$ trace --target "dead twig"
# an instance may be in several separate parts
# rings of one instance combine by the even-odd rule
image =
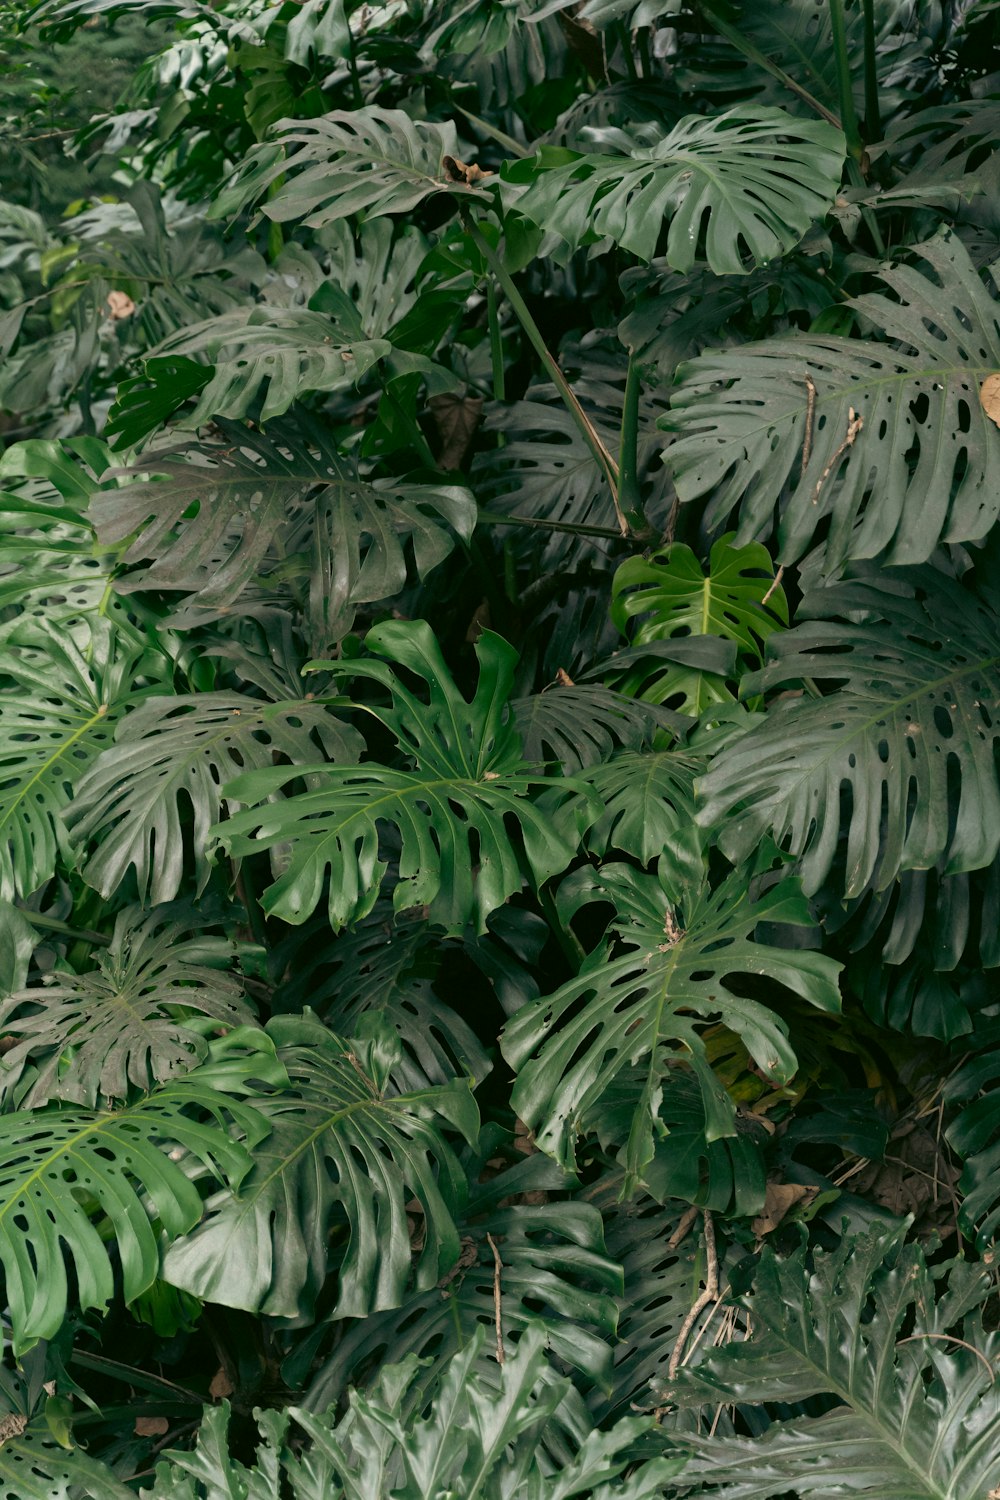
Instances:
[[[686,1237],[697,1217],[699,1211],[694,1207],[689,1207],[683,1213],[674,1231],[667,1241],[667,1248],[672,1250],[677,1248]]]
[[[864,425],[862,416],[855,412],[854,408],[850,406],[848,428],[844,439],[835,451],[816,484],[813,495],[812,504],[817,505],[822,490],[827,480],[835,470],[844,454],[853,446]]]
[[[804,475],[811,456],[813,441],[815,407],[817,392],[816,387],[811,375],[807,373],[805,377],[805,383],[807,390],[807,401],[805,431],[803,439],[801,468]]]
[[[707,1261],[704,1288],[693,1304],[679,1331],[668,1365],[668,1379],[674,1379],[682,1362],[691,1332],[704,1309],[716,1300],[719,1294],[718,1283],[718,1262],[712,1213],[706,1208],[703,1212],[704,1235]]]
[[[501,1284],[502,1262],[498,1248],[491,1233],[487,1232],[486,1237],[494,1258],[494,1276],[493,1289],[496,1342],[496,1361],[501,1366],[505,1364],[505,1352],[502,1331],[502,1299]]]
[[[766,605],[776,590],[780,587],[785,571],[783,563],[779,568],[773,580],[762,599],[762,605]]]

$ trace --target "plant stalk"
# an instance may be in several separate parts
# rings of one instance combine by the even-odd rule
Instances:
[[[829,0],[833,44],[840,102],[841,124],[846,138],[849,155],[856,161],[860,161],[863,151],[856,111],[854,106],[849,56],[847,45],[843,0]]]
[[[641,495],[638,473],[638,436],[641,383],[639,364],[633,349],[629,347],[629,357],[622,418],[619,459],[620,486],[619,497],[621,508],[631,528],[645,529],[645,517],[642,510]]]
[[[470,235],[508,299],[521,326],[555,385],[583,438],[605,476],[611,493],[620,536],[628,537],[630,529],[621,509],[619,497],[619,473],[617,464],[584,411],[555,358],[550,351],[527,305],[499,256],[470,215],[464,213],[463,218]]]
[[[866,139],[871,142],[880,140],[882,135],[877,68],[875,20],[874,9],[874,0],[863,0],[864,36],[865,128]]]

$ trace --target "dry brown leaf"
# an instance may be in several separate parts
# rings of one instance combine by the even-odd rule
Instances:
[[[468,396],[461,397],[451,393],[443,393],[431,397],[427,403],[440,441],[440,450],[437,456],[437,461],[441,469],[448,471],[457,470],[461,468],[470,447],[482,414],[483,398]]]
[[[121,320],[130,316],[136,311],[136,305],[128,295],[122,292],[113,290],[109,292],[106,300],[111,319],[115,321]]]
[[[983,410],[993,423],[1000,428],[1000,373],[995,373],[986,377],[980,388],[980,400]]]
[[[234,1387],[224,1369],[220,1367],[214,1376],[209,1387],[209,1395],[216,1400],[224,1399],[233,1394]]]
[[[442,162],[446,180],[455,183],[464,183],[470,186],[494,174],[490,169],[483,169],[473,162],[468,164],[450,155],[443,155]]]
[[[156,1437],[165,1435],[169,1430],[169,1421],[164,1417],[138,1417],[135,1422],[134,1429],[135,1436],[146,1437]]]
[[[752,1229],[757,1238],[763,1238],[774,1231],[793,1208],[800,1205],[804,1206],[811,1202],[818,1192],[818,1188],[813,1185],[808,1185],[768,1182],[766,1189],[765,1204],[762,1214],[753,1220]]]
[[[0,1419],[0,1444],[13,1437],[21,1436],[27,1425],[27,1418],[19,1413],[10,1413]]]

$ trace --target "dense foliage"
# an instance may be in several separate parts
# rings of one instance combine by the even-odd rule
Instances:
[[[310,1500],[681,1500],[989,1500],[1000,1495],[1000,1344],[994,1264],[1000,1187],[1000,6],[988,0],[45,0],[0,6],[7,134],[0,156],[0,1256],[0,1497]]]

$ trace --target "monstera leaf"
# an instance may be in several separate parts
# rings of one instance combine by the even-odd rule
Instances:
[[[375,1023],[367,1040],[342,1041],[309,1016],[275,1018],[268,1026],[292,1083],[292,1089],[256,1103],[272,1130],[266,1146],[256,1149],[254,1170],[241,1183],[238,1195],[225,1190],[210,1202],[206,1221],[167,1252],[163,1276],[174,1285],[213,1302],[282,1317],[308,1317],[330,1270],[331,1250],[339,1271],[335,1317],[359,1317],[400,1303],[412,1286],[420,1290],[434,1286],[459,1255],[459,1243],[453,1217],[465,1180],[445,1133],[474,1141],[479,1122],[469,1080],[454,1079],[447,1085],[402,1094],[391,1081],[401,1048],[394,1034]],[[425,1226],[422,1248],[414,1255],[407,1217],[413,1199]]]
[[[570,1380],[551,1379],[542,1337],[531,1333],[499,1373],[499,1391],[478,1372],[485,1337],[480,1333],[447,1364],[440,1387],[427,1411],[411,1399],[422,1373],[421,1362],[412,1357],[384,1370],[369,1395],[353,1391],[347,1412],[335,1426],[333,1411],[321,1416],[298,1408],[256,1413],[263,1437],[252,1471],[229,1455],[229,1403],[207,1409],[194,1452],[169,1451],[158,1466],[155,1487],[141,1491],[144,1500],[214,1500],[218,1497],[278,1495],[279,1485],[305,1500],[369,1500],[391,1494],[399,1500],[426,1500],[433,1495],[460,1495],[463,1500],[487,1500],[520,1494],[563,1500],[585,1495],[597,1500],[658,1500],[681,1465],[676,1459],[636,1455],[639,1445],[653,1434],[652,1418],[624,1418],[606,1432],[593,1427],[577,1404]],[[568,1449],[555,1474],[546,1453],[554,1430],[563,1436]],[[288,1436],[293,1419],[310,1441],[304,1454]]]
[[[121,487],[96,494],[91,510],[102,544],[114,545],[131,539],[122,559],[126,565],[152,561],[128,574],[119,587],[177,590],[193,594],[201,605],[219,611],[234,603],[267,564],[268,550],[278,537],[285,558],[302,553],[302,573],[310,578],[314,619],[331,631],[351,628],[354,604],[389,597],[403,588],[407,575],[403,539],[411,538],[417,571],[424,575],[448,554],[456,533],[469,536],[476,516],[473,499],[462,487],[363,479],[353,471],[322,432],[302,420],[272,431],[272,437],[222,423],[223,443],[206,443],[193,439],[183,447],[153,456],[120,473]]]
[[[849,304],[867,327],[864,339],[794,335],[707,354],[682,367],[667,424],[677,435],[665,455],[682,501],[710,496],[704,516],[710,526],[721,527],[737,512],[741,541],[776,530],[781,562],[796,562],[821,535],[827,565],[884,554],[889,563],[926,562],[940,541],[970,541],[985,537],[1000,513],[990,476],[1000,461],[1000,433],[980,405],[982,382],[1000,367],[1000,308],[984,287],[958,237],[945,231],[878,273],[889,294],[866,293]]]
[[[512,1106],[533,1131],[538,1145],[570,1169],[576,1160],[576,1137],[626,1068],[640,1064],[644,1077],[627,1130],[617,1143],[628,1182],[639,1183],[652,1159],[656,1134],[663,1134],[659,1111],[674,1066],[692,1066],[701,1086],[708,1140],[734,1134],[734,1107],[707,1063],[699,1026],[718,1020],[741,1037],[761,1070],[776,1082],[788,1082],[797,1064],[782,1020],[763,1004],[740,994],[749,975],[765,976],[827,1012],[839,1009],[836,962],[819,953],[774,947],[753,937],[760,923],[809,927],[812,922],[796,881],[786,878],[755,898],[747,869],[734,872],[716,889],[687,879],[664,859],[657,874],[642,874],[625,866],[604,865],[596,878],[597,894],[617,907],[618,919],[612,930],[624,951],[600,944],[575,979],[520,1011],[505,1029],[502,1051],[517,1073]]]
[[[112,895],[133,870],[140,893],[157,903],[173,900],[193,865],[199,892],[208,881],[210,868],[206,852],[208,831],[232,805],[220,788],[241,770],[273,765],[278,756],[295,765],[320,753],[340,762],[355,761],[363,741],[355,731],[337,721],[322,704],[303,700],[273,704],[236,694],[207,693],[149,698],[119,723],[113,744],[100,754],[78,785],[66,822],[77,845],[90,851],[82,868],[83,878],[106,898]]]
[[[53,875],[59,858],[72,859],[72,849],[61,817],[83,772],[112,739],[115,723],[127,706],[143,654],[139,646],[102,619],[92,623],[89,644],[78,646],[71,635],[53,625],[30,621],[4,630],[3,673],[7,683],[0,691],[0,898],[31,894]],[[152,667],[154,652],[147,653]]]
[[[513,182],[530,181],[527,191],[512,197],[518,212],[574,247],[606,236],[642,260],[651,261],[666,224],[666,260],[674,269],[688,273],[702,253],[715,273],[742,275],[790,250],[828,209],[840,185],[846,148],[840,131],[821,121],[797,119],[778,109],[742,106],[710,118],[690,115],[668,132],[650,123],[630,130],[603,129],[587,132],[608,154],[590,154],[567,159],[564,151],[550,168],[543,153],[539,162],[507,168]]]
[[[278,138],[250,151],[212,209],[217,218],[233,215],[274,188],[261,209],[276,222],[300,221],[314,229],[363,212],[366,219],[409,212],[430,196],[446,191],[464,198],[483,198],[487,194],[447,175],[446,159],[461,155],[454,126],[411,119],[404,111],[372,107],[350,111],[335,111],[316,120],[281,121]]]
[[[655,705],[635,701],[614,690],[591,683],[578,683],[554,684],[543,692],[512,702],[515,723],[522,737],[525,760],[559,765],[568,776],[608,759],[617,747],[637,751],[663,730],[677,732],[687,724],[681,717]]]
[[[945,1084],[943,1094],[947,1104],[960,1106],[947,1132],[948,1143],[965,1163],[959,1185],[961,1193],[960,1223],[964,1232],[975,1237],[983,1251],[989,1250],[993,1243],[1000,1218],[1000,1090],[1000,1022],[993,1007],[992,1013],[977,1022],[968,1041],[963,1038],[960,1044],[967,1055]]]
[[[254,1020],[243,998],[241,982],[231,971],[235,945],[222,938],[189,936],[198,914],[167,909],[146,913],[134,908],[119,915],[109,948],[95,954],[94,967],[79,973],[53,971],[37,986],[17,990],[0,1004],[0,1025],[9,1042],[0,1064],[0,1091],[20,1107],[34,1110],[53,1098],[93,1107],[99,1102],[124,1099],[132,1088],[147,1090],[205,1062],[210,1049],[205,1022],[228,1030]]]
[[[64,1250],[69,1253],[78,1307],[104,1309],[115,1291],[116,1277],[108,1246],[117,1247],[124,1300],[130,1303],[159,1275],[161,1235],[170,1240],[191,1230],[203,1214],[202,1198],[192,1178],[199,1171],[208,1171],[236,1188],[252,1166],[251,1150],[267,1135],[268,1124],[258,1112],[234,1095],[250,1093],[249,1079],[280,1086],[286,1078],[264,1033],[244,1028],[213,1044],[209,1061],[185,1077],[163,1086],[136,1104],[110,1112],[53,1108],[0,1115],[0,1256],[15,1353],[56,1334],[67,1315],[69,1296]]]
[[[717,756],[700,786],[704,800],[698,816],[705,826],[719,827],[720,845],[731,859],[745,858],[766,832],[800,859],[805,890],[814,893],[842,857],[845,896],[887,889],[902,871],[938,868],[946,874],[981,869],[991,863],[1000,847],[1000,796],[994,748],[998,738],[1000,621],[991,607],[941,573],[930,569],[884,579],[843,583],[815,592],[800,608],[797,628],[771,639],[772,661],[746,687],[767,689],[807,681],[838,686],[828,697],[780,697],[752,729]]]
[[[238,857],[278,846],[283,850],[281,874],[262,899],[266,911],[292,923],[306,920],[326,893],[330,922],[339,928],[372,909],[389,864],[381,852],[379,823],[393,825],[400,837],[399,878],[393,898],[397,910],[424,905],[428,919],[455,934],[472,918],[483,931],[487,916],[522,887],[521,852],[534,879],[542,882],[570,863],[584,822],[596,809],[596,801],[564,779],[550,781],[544,810],[529,797],[547,782],[523,762],[518,737],[506,713],[517,653],[497,635],[484,631],[476,645],[481,675],[471,704],[461,695],[425,622],[389,622],[367,633],[366,644],[416,675],[426,686],[429,701],[423,703],[388,662],[358,661],[330,665],[335,671],[371,679],[391,691],[392,707],[363,706],[394,735],[410,766],[398,769],[372,761],[355,768],[313,765],[252,771],[230,783],[228,794],[246,803],[262,803],[299,775],[314,777],[312,790],[238,813],[215,830],[224,849]],[[508,817],[520,826],[517,846],[507,828]]]
[[[823,1414],[774,1421],[760,1437],[678,1435],[678,1442],[693,1455],[684,1479],[703,1486],[697,1493],[723,1500],[767,1500],[793,1493],[807,1500],[839,1500],[847,1494],[878,1500],[965,1500],[990,1494],[1000,1461],[1000,1391],[993,1374],[1000,1342],[970,1310],[987,1297],[991,1282],[981,1267],[953,1261],[946,1292],[927,1268],[918,1245],[900,1245],[904,1229],[845,1238],[832,1252],[816,1251],[812,1270],[800,1252],[782,1263],[765,1249],[748,1306],[752,1335],[748,1341],[706,1351],[694,1370],[681,1370],[669,1393],[686,1404],[708,1401],[801,1403],[814,1395],[833,1405]]]
[[[314,921],[295,931],[284,950],[301,954],[302,966],[273,997],[276,1013],[290,1012],[308,1004],[338,1036],[354,1036],[368,1024],[364,1018],[374,1015],[394,1030],[401,1044],[401,1055],[394,1068],[394,1078],[404,1091],[415,1091],[449,1082],[457,1075],[484,1079],[493,1067],[487,1052],[463,1016],[437,994],[434,983],[442,966],[442,944],[422,920],[394,921],[391,903],[381,900],[367,917],[332,941],[326,917],[318,914]],[[275,965],[282,964],[284,954],[275,951]]]
[[[596,791],[606,809],[588,834],[588,845],[595,853],[604,854],[611,848],[636,856],[644,865],[668,852],[679,865],[692,860],[698,867],[701,839],[694,833],[695,815],[694,779],[702,767],[700,758],[675,751],[645,751],[620,752],[605,764],[591,767],[583,777]]]
[[[761,663],[767,638],[788,621],[787,601],[773,576],[772,562],[765,548],[757,544],[734,548],[729,534],[712,546],[707,573],[690,547],[676,542],[649,557],[637,556],[619,566],[612,582],[611,618],[623,635],[631,635],[632,647],[618,685],[623,693],[659,703],[669,702],[679,712],[697,716],[710,704],[734,701],[724,674],[696,669],[688,659],[642,653],[641,647],[668,642],[700,641],[709,635],[736,644],[737,659],[732,671]]]
[[[149,373],[154,377],[160,362],[202,356],[209,366],[209,379],[198,392],[196,407],[182,416],[178,425],[195,430],[213,417],[241,418],[251,413],[264,423],[286,412],[296,399],[307,392],[328,392],[352,386],[392,350],[387,340],[344,340],[332,318],[308,309],[247,305],[199,323],[190,324],[162,341],[151,354]]]
[[[570,1183],[556,1165],[538,1152],[496,1168],[505,1151],[494,1142],[491,1150],[467,1165],[471,1194],[460,1224],[462,1250],[459,1260],[440,1285],[408,1299],[401,1306],[337,1328],[342,1337],[312,1379],[306,1404],[315,1411],[341,1400],[350,1384],[372,1379],[376,1368],[407,1355],[434,1359],[420,1383],[425,1397],[442,1375],[442,1363],[472,1343],[480,1328],[493,1335],[492,1346],[482,1348],[478,1372],[486,1383],[496,1384],[499,1371],[495,1362],[495,1258],[489,1235],[502,1260],[502,1334],[506,1351],[512,1354],[532,1329],[543,1333],[552,1356],[587,1382],[607,1391],[622,1282],[618,1264],[605,1253],[601,1215],[591,1203],[558,1201],[556,1195]]]
[[[134,1491],[120,1482],[110,1468],[90,1457],[78,1447],[66,1447],[56,1439],[43,1416],[36,1419],[22,1431],[5,1435],[0,1446],[0,1500],[134,1500]]]

